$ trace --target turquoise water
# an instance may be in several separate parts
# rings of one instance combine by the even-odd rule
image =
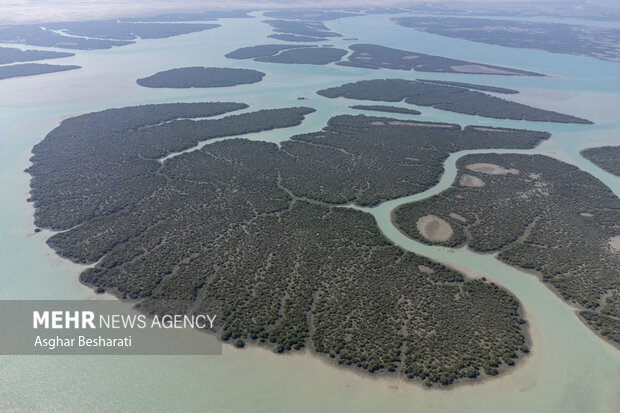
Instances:
[[[0,274],[0,299],[95,299],[95,295],[76,281],[82,268],[56,256],[45,244],[48,231],[33,235],[32,208],[27,202],[29,176],[22,171],[29,165],[30,149],[66,115],[137,104],[177,101],[241,101],[250,104],[252,109],[306,105],[317,109],[300,126],[246,136],[278,143],[293,134],[319,130],[333,114],[362,113],[348,108],[357,101],[321,98],[314,91],[355,80],[377,78],[431,78],[489,84],[520,89],[522,93],[512,99],[593,119],[597,125],[561,125],[515,121],[500,121],[421,108],[423,115],[397,118],[536,129],[553,131],[553,139],[528,153],[542,153],[557,157],[590,172],[620,195],[620,180],[582,159],[578,153],[585,147],[620,143],[620,77],[615,63],[472,43],[417,32],[391,24],[386,15],[329,21],[330,28],[359,41],[554,74],[554,78],[538,78],[416,73],[383,70],[378,71],[332,66],[283,65],[224,59],[223,55],[236,48],[253,44],[273,43],[269,28],[257,20],[225,20],[219,29],[103,51],[83,52],[65,62],[85,67],[78,71],[2,81],[0,104]],[[129,411],[133,410],[272,411],[323,411],[498,412],[611,412],[620,411],[620,352],[596,337],[577,318],[574,311],[533,276],[502,264],[489,255],[479,256],[469,251],[430,247],[403,237],[389,222],[389,211],[396,205],[440,192],[451,184],[455,174],[454,162],[463,153],[450,156],[440,184],[421,196],[391,201],[371,210],[383,232],[399,246],[459,268],[474,276],[484,275],[509,289],[523,303],[533,339],[531,355],[510,373],[484,383],[459,386],[450,390],[428,389],[394,378],[378,378],[339,369],[308,353],[281,356],[259,348],[238,350],[226,345],[222,356],[138,357],[0,357],[0,411]],[[146,89],[137,86],[134,80],[171,67],[201,65],[253,68],[268,74],[262,83],[219,89],[187,90]],[[339,47],[352,43],[339,39],[332,42]]]

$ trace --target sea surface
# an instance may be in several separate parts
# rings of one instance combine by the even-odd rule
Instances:
[[[249,110],[308,105],[318,110],[296,127],[244,136],[250,139],[280,142],[294,134],[320,130],[332,115],[363,112],[347,108],[359,101],[325,98],[315,95],[317,90],[356,80],[379,78],[426,78],[486,84],[519,89],[521,94],[507,96],[516,101],[593,120],[596,125],[571,125],[488,119],[420,107],[421,116],[386,114],[397,118],[545,130],[554,135],[535,150],[510,152],[547,154],[570,163],[592,174],[620,195],[620,180],[582,158],[578,151],[591,146],[620,145],[620,64],[587,58],[481,44],[417,32],[391,23],[388,16],[381,15],[329,21],[328,27],[344,36],[329,43],[339,47],[355,43],[372,43],[419,52],[546,73],[546,78],[409,72],[326,66],[276,64],[226,59],[223,55],[245,45],[279,43],[266,37],[272,30],[258,19],[223,19],[221,28],[167,39],[138,41],[135,45],[101,51],[81,51],[61,63],[82,65],[81,70],[0,81],[0,299],[102,299],[77,281],[82,267],[56,256],[45,242],[52,232],[34,233],[32,205],[27,202],[30,176],[23,172],[29,165],[30,149],[67,116],[110,108],[149,103],[207,101],[236,101],[251,104]],[[502,264],[491,255],[479,255],[465,249],[450,249],[426,246],[405,237],[390,223],[389,212],[398,205],[438,193],[450,186],[456,174],[455,161],[462,155],[479,151],[463,151],[448,157],[440,184],[424,193],[385,203],[370,210],[384,234],[399,246],[457,268],[474,277],[484,276],[510,290],[522,303],[533,339],[530,355],[500,377],[446,389],[427,389],[411,381],[369,375],[339,368],[308,352],[280,355],[255,347],[239,350],[225,344],[222,356],[0,356],[0,411],[84,411],[341,412],[347,411],[426,412],[620,412],[620,351],[598,338],[578,318],[574,310],[532,275]],[[138,86],[134,80],[164,70],[184,66],[210,66],[252,68],[268,74],[258,84],[212,89],[149,89]]]

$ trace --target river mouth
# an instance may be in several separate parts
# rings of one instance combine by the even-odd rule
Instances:
[[[533,276],[498,262],[494,257],[475,254],[467,250],[432,247],[410,240],[394,230],[389,212],[402,203],[423,199],[450,187],[456,175],[455,163],[465,152],[453,154],[446,160],[440,184],[423,193],[387,202],[367,211],[373,215],[384,234],[398,245],[478,277],[483,276],[505,287],[521,301],[532,336],[532,353],[521,367],[488,382],[454,388],[448,391],[430,390],[384,378],[377,379],[334,368],[306,354],[282,356],[260,349],[237,350],[225,345],[223,356],[193,357],[1,357],[0,410],[61,410],[70,403],[74,410],[128,410],[185,408],[192,411],[207,408],[214,411],[246,410],[265,411],[370,410],[407,411],[414,405],[418,410],[503,411],[616,411],[620,406],[620,353],[594,335],[565,304]],[[131,47],[131,55],[120,49],[102,53],[87,53],[73,59],[85,68],[83,72],[54,74],[44,78],[3,81],[6,88],[0,121],[2,145],[0,179],[4,193],[2,200],[0,271],[3,298],[62,299],[99,298],[77,282],[81,267],[58,258],[45,244],[46,232],[27,237],[33,231],[31,206],[26,202],[30,179],[22,171],[29,165],[30,149],[66,114],[144,103],[205,100],[204,91],[145,91],[134,84],[136,78],[167,67],[171,58],[179,60],[179,66],[203,63],[196,49],[213,56],[209,64],[256,68],[251,62],[232,62],[220,56],[250,41],[239,32],[242,22],[229,21],[217,35],[228,39],[218,43],[215,31],[157,42],[143,42]],[[251,139],[279,142],[293,134],[320,130],[332,115],[357,112],[347,106],[358,102],[317,98],[315,90],[343,83],[352,76],[360,79],[390,77],[417,78],[422,74],[327,67],[295,67],[309,82],[300,86],[287,65],[260,64],[257,69],[267,73],[264,83],[208,93],[208,100],[247,101],[254,109],[298,105],[297,96],[309,97],[303,103],[318,110],[292,131],[255,134]],[[418,120],[551,130],[553,137],[532,151],[470,151],[466,153],[540,153],[561,158],[596,176],[619,195],[620,183],[577,155],[583,147],[619,142],[620,124],[608,122],[590,127],[493,120],[423,109],[420,117],[389,115],[402,120]],[[413,33],[386,22],[372,24],[382,29],[373,34],[365,28],[365,18],[333,23],[347,37],[410,49],[401,35]],[[578,69],[562,60],[543,64],[566,76],[550,87],[565,90],[575,89],[586,98],[611,87],[577,80],[586,70],[598,75],[610,71],[608,63],[592,61],[590,67]],[[483,83],[487,80],[510,87],[545,87],[541,79],[497,79],[486,76],[436,74],[436,78]],[[428,49],[446,47],[446,55],[459,48],[462,43],[422,34],[413,34],[415,42]],[[536,70],[539,53],[511,50],[511,61],[521,60]],[[491,48],[476,45],[471,52],[480,61],[509,58],[491,54]],[[258,42],[270,32],[258,22],[251,23]],[[163,47],[173,55],[163,58],[156,49]],[[147,58],[131,57],[134,53]]]

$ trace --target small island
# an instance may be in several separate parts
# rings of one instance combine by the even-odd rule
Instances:
[[[426,81],[393,79],[378,79],[345,84],[341,86],[317,91],[319,95],[329,98],[345,97],[351,99],[396,102],[403,101],[407,103],[422,106],[428,106],[438,109],[459,113],[502,119],[524,120],[546,122],[589,124],[593,123],[588,120],[555,112],[536,108],[492,96],[472,89],[481,89],[482,85],[475,85],[459,84],[464,86],[430,83]]]
[[[325,65],[330,63],[339,61],[347,52],[346,50],[328,47],[304,46],[300,45],[260,45],[256,46],[241,48],[227,54],[225,57],[235,59],[246,59],[253,58],[254,61],[265,62],[293,64],[302,64]]]
[[[32,63],[26,63],[22,64],[18,64],[5,66],[0,66],[0,80],[9,78],[30,76],[51,73],[72,70],[81,68],[80,66],[72,65],[56,65]]]
[[[18,62],[25,62],[41,60],[61,58],[74,56],[74,53],[59,52],[35,50],[22,50],[15,48],[0,47],[0,64],[6,64]]]
[[[314,42],[328,40],[329,38],[342,37],[339,33],[332,32],[325,26],[324,22],[330,20],[334,20],[342,18],[358,16],[362,14],[339,11],[315,10],[274,10],[263,13],[267,17],[271,17],[278,20],[265,20],[264,22],[272,26],[275,34],[269,35],[268,37],[285,41],[300,42]]]
[[[178,68],[160,72],[148,77],[139,79],[135,82],[144,87],[155,88],[188,88],[227,87],[242,84],[249,84],[261,81],[265,73],[249,69],[224,68],[210,67],[188,67],[186,68]]]
[[[394,212],[394,222],[406,235],[426,243],[453,247],[465,245],[478,252],[498,252],[498,258],[507,263],[534,272],[565,300],[580,307],[580,314],[584,321],[607,340],[620,345],[620,229],[620,200],[601,182],[576,167],[542,155],[487,154],[465,156],[457,162],[458,174],[451,188],[431,198],[402,206]]]
[[[603,146],[605,147],[589,148],[581,151],[581,155],[599,167],[612,174],[620,177],[620,146]]]

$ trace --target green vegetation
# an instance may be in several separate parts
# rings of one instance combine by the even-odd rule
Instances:
[[[457,161],[459,171],[453,187],[434,197],[403,206],[395,211],[395,223],[408,235],[424,242],[428,242],[420,233],[416,224],[421,217],[432,214],[449,222],[454,232],[451,238],[441,244],[454,247],[465,243],[473,250],[483,252],[499,252],[498,257],[509,264],[536,271],[566,300],[588,310],[580,314],[611,341],[619,338],[620,314],[620,248],[611,241],[620,235],[620,201],[607,187],[590,175],[575,167],[541,155],[492,155],[468,155]],[[484,185],[469,185],[467,178],[473,176],[482,181]]]
[[[339,65],[375,69],[384,68],[398,70],[412,70],[420,72],[437,72],[483,74],[534,76],[544,76],[538,73],[524,71],[515,69],[459,60],[397,49],[371,44],[356,44],[349,47],[353,52],[346,61],[338,63]]]
[[[610,341],[620,344],[620,319],[617,317],[611,317],[592,311],[583,311],[579,314],[586,322],[590,326],[601,335]]]
[[[375,111],[393,113],[397,113],[413,115],[418,115],[422,113],[416,110],[398,107],[393,106],[379,105],[354,105],[349,107],[353,109]]]
[[[346,50],[329,47],[309,47],[309,48],[285,50],[274,56],[260,57],[253,59],[256,61],[277,63],[298,64],[303,64],[324,65],[338,61],[347,53]]]
[[[34,177],[30,185],[33,189],[31,198],[37,209],[36,224],[40,227],[49,227],[55,230],[64,230],[103,214],[110,219],[115,211],[151,191],[167,179],[157,172],[160,164],[157,160],[170,154],[191,148],[202,141],[225,136],[245,134],[300,124],[305,115],[315,110],[307,108],[274,109],[228,116],[221,119],[193,121],[185,118],[191,118],[212,116],[248,107],[247,105],[235,103],[201,103],[186,104],[148,105],[122,109],[114,109],[83,116],[67,119],[44,140],[33,148],[33,165],[27,170]],[[69,251],[62,241],[70,233],[60,233],[49,244],[63,250],[63,254],[81,262],[90,261],[93,254],[103,254],[93,245],[82,250]],[[64,184],[54,181],[61,176],[74,182],[69,190],[53,204],[48,203],[49,197]],[[62,139],[71,139],[71,151],[65,154],[58,153]],[[90,136],[77,139],[68,134],[87,131]],[[112,238],[126,234],[133,226],[128,226]],[[42,164],[42,154],[54,154]],[[84,164],[79,164],[79,159],[92,159]],[[131,180],[137,187],[127,186],[127,180]],[[99,197],[92,196],[95,187]],[[119,168],[125,162],[128,168]],[[102,174],[107,168],[111,171]],[[62,210],[74,213],[65,214]]]
[[[551,52],[593,57],[599,59],[614,61],[620,61],[620,29],[616,28],[600,26],[586,26],[570,24],[474,18],[446,17],[426,17],[400,17],[392,19],[398,24],[418,30],[444,36],[509,47],[543,50]]]
[[[5,64],[17,62],[22,62],[69,57],[74,56],[73,53],[47,51],[33,50],[22,50],[14,48],[0,47],[0,64]]]
[[[238,59],[246,59],[253,58],[254,61],[279,63],[296,64],[306,64],[325,65],[339,60],[347,53],[345,50],[328,47],[321,47],[298,45],[257,45],[259,46],[246,47],[238,49],[225,55],[227,58]]]
[[[97,49],[106,49],[116,46],[122,46],[134,43],[138,37],[148,39],[164,38],[211,29],[220,26],[216,24],[186,24],[176,23],[172,24],[156,23],[131,23],[115,21],[92,21],[88,22],[77,22],[47,23],[44,27],[38,24],[31,24],[0,27],[0,41],[6,43],[16,43],[67,49],[80,49],[84,50]],[[62,35],[56,31],[65,31],[72,36]]]
[[[282,51],[297,48],[311,47],[312,46],[294,45],[259,45],[257,46],[253,46],[240,48],[236,50],[225,55],[225,57],[233,59],[250,59],[260,57],[272,56]]]
[[[338,49],[331,47],[324,47],[306,46],[291,44],[286,45],[280,44],[266,44],[264,45],[245,47],[232,51],[225,56],[231,59],[253,59],[257,62],[286,63],[293,63],[317,65],[326,65],[326,64],[339,61],[347,52],[346,50]]]
[[[348,61],[339,61],[346,54],[345,50],[328,47],[322,47],[295,45],[263,45],[241,48],[227,54],[227,58],[242,59],[253,58],[257,61],[263,61],[283,63],[298,63],[325,64],[336,61],[338,65],[359,67],[373,69],[385,68],[399,70],[413,70],[423,72],[439,72],[489,74],[531,76],[542,76],[541,74],[509,68],[476,63],[396,49],[370,44],[357,44],[349,47],[354,52],[348,57]],[[302,31],[307,34],[284,34],[270,35],[269,37],[287,41],[302,41],[307,42],[326,39],[311,31]],[[472,89],[484,90],[499,93],[519,93],[509,89],[478,85],[473,85],[462,83],[424,80],[424,82],[441,85],[462,86]],[[289,23],[302,24],[302,22],[285,22]]]
[[[581,155],[604,170],[617,176],[620,176],[620,146],[604,146],[606,147],[590,148],[581,151]]]
[[[334,37],[339,37],[342,35],[330,31],[325,25],[323,21],[355,16],[360,15],[351,13],[335,11],[305,10],[300,11],[292,10],[277,10],[265,12],[264,16],[287,20],[266,20],[264,22],[272,26],[276,33],[268,36],[279,40],[293,42],[318,42],[327,40]]]
[[[158,39],[202,31],[219,27],[217,24],[190,24],[168,23],[142,23],[122,22],[116,20],[112,21],[91,21],[67,22],[46,24],[45,28],[56,30],[62,30],[73,36],[83,36],[92,38],[122,40],[136,40],[137,38],[148,39]]]
[[[89,39],[65,36],[52,31],[46,30],[39,25],[29,24],[31,25],[4,26],[0,28],[0,41],[6,43],[26,44],[30,45],[48,47],[55,47],[65,49],[79,49],[83,50],[102,49],[108,49],[115,46],[122,46],[132,44],[132,41],[111,40],[97,39]]]
[[[351,99],[396,102],[404,101],[407,103],[460,113],[503,119],[589,124],[593,123],[587,120],[551,111],[544,110],[513,102],[462,87],[444,85],[415,80],[413,81],[398,79],[378,79],[345,84],[341,86],[317,91],[319,95],[330,98],[344,97]],[[479,84],[474,87],[480,88]]]
[[[360,115],[356,116],[338,116],[330,119],[326,128],[319,132],[291,137],[291,142],[283,142],[282,147],[290,156],[283,161],[292,170],[297,171],[282,177],[283,184],[297,196],[309,198],[331,204],[352,203],[362,206],[375,205],[384,200],[392,199],[423,191],[436,184],[442,172],[443,162],[450,153],[465,149],[479,149],[496,147],[511,148],[527,148],[536,146],[540,141],[549,137],[548,133],[518,130],[494,130],[490,128],[483,131],[470,127],[462,129],[458,125],[426,122],[405,121]]]
[[[482,280],[466,282],[459,273],[388,244],[369,214],[332,205],[353,202],[363,205],[423,190],[437,181],[448,153],[466,148],[503,147],[532,147],[549,134],[538,132],[465,128],[455,125],[413,122],[362,116],[336,116],[322,132],[296,136],[280,145],[241,139],[222,140],[159,162],[166,155],[192,146],[195,141],[296,124],[312,109],[294,108],[257,112],[203,121],[173,120],[182,117],[203,117],[244,107],[238,103],[156,105],[112,110],[75,117],[66,120],[33,149],[31,186],[37,226],[63,230],[47,241],[59,254],[80,262],[97,263],[81,274],[81,280],[94,288],[111,291],[123,298],[140,300],[141,307],[156,311],[161,300],[186,300],[194,303],[181,310],[199,312],[215,300],[222,304],[220,337],[242,348],[249,342],[262,343],[280,352],[308,347],[339,363],[372,372],[383,371],[398,373],[427,383],[448,385],[458,379],[497,374],[499,365],[512,365],[527,349],[518,302],[503,289]]]
[[[29,76],[77,69],[81,68],[80,66],[70,65],[55,65],[31,63],[25,63],[23,64],[19,64],[4,66],[0,66],[0,80],[9,78]]]
[[[275,32],[301,36],[319,38],[324,39],[334,37],[340,37],[340,34],[329,31],[323,23],[319,21],[301,21],[279,20],[265,20],[264,22],[272,26]]]
[[[601,309],[601,313],[618,318],[620,319],[620,290],[615,290],[610,293],[605,297],[603,301],[603,305]]]
[[[145,87],[158,88],[223,87],[260,82],[265,74],[258,71],[247,69],[224,68],[208,67],[188,67],[186,68],[178,68],[160,72],[148,77],[136,80],[138,84]]]
[[[475,90],[483,91],[502,94],[517,94],[520,92],[517,90],[491,86],[466,83],[458,82],[446,81],[434,80],[422,79],[418,79],[418,81],[422,82],[435,84],[448,86],[452,86]]]

